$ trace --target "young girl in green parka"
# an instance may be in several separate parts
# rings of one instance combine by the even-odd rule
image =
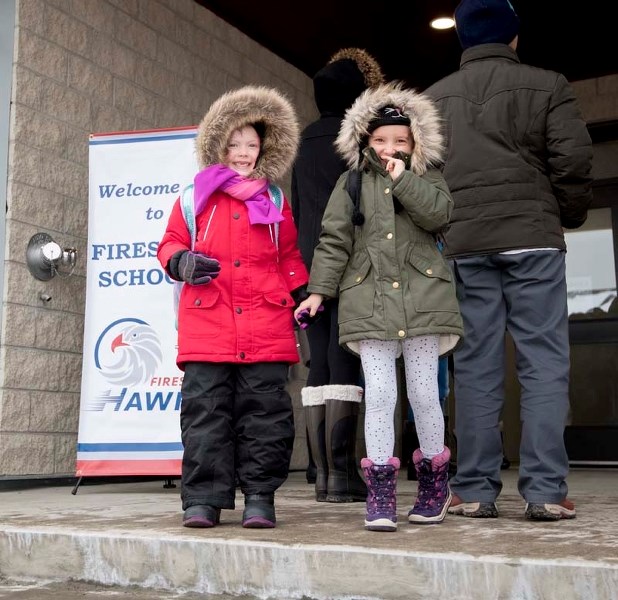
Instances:
[[[347,172],[341,176],[331,196],[322,221],[322,232],[314,255],[308,288],[310,295],[295,311],[296,316],[306,308],[313,316],[324,299],[339,296],[339,342],[360,356],[365,378],[365,438],[368,456],[360,462],[368,484],[365,526],[370,531],[395,531],[397,527],[396,486],[400,460],[394,456],[394,415],[397,397],[396,358],[403,353],[409,402],[414,412],[420,446],[412,455],[418,478],[418,494],[407,520],[416,524],[442,522],[451,500],[448,485],[449,449],[444,446],[444,423],[437,386],[438,358],[453,351],[463,336],[463,327],[450,270],[436,244],[436,234],[447,225],[454,203],[438,167],[442,159],[443,143],[437,111],[430,99],[395,82],[365,91],[346,113],[336,144],[357,182],[358,195],[351,191]]]

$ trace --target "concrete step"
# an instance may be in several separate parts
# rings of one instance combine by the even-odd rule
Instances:
[[[576,520],[546,523],[528,522],[523,517],[524,503],[516,492],[514,471],[503,472],[506,483],[499,502],[500,519],[481,520],[450,516],[439,526],[411,526],[404,517],[414,498],[416,483],[400,480],[398,497],[400,525],[396,533],[367,532],[363,528],[364,504],[314,503],[311,486],[305,484],[303,474],[294,473],[277,494],[278,527],[273,530],[246,530],[241,527],[242,500],[239,496],[236,511],[223,511],[221,525],[211,530],[182,529],[178,489],[163,489],[161,482],[84,485],[74,497],[67,486],[0,492],[0,577],[13,580],[65,581],[69,580],[202,593],[249,594],[264,598],[371,599],[505,599],[618,600],[618,470],[575,471],[570,477],[571,497],[579,507]]]

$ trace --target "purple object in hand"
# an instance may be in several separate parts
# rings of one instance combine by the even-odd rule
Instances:
[[[297,320],[300,326],[300,328],[304,330],[314,323],[316,320],[320,318],[321,314],[324,310],[324,306],[320,305],[317,310],[315,316],[310,316],[310,312],[308,308],[301,311],[298,315]]]

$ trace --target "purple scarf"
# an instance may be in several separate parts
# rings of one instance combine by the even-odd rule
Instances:
[[[271,224],[281,222],[284,218],[271,199],[268,190],[268,180],[264,178],[260,179],[245,178],[223,164],[215,164],[204,169],[195,176],[194,181],[195,213],[196,217],[204,210],[211,195],[217,190],[222,190],[237,199],[245,202],[248,212],[249,224]]]

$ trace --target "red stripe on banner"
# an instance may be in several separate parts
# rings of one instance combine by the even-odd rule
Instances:
[[[168,460],[77,460],[76,465],[76,477],[93,476],[133,476],[146,475],[181,476],[181,459],[170,459]]]
[[[197,125],[187,126],[167,128],[137,130],[125,131],[99,132],[90,134],[90,138],[103,137],[109,136],[124,135],[129,136],[142,134],[147,133],[157,133],[161,132],[182,131],[197,129]]]

